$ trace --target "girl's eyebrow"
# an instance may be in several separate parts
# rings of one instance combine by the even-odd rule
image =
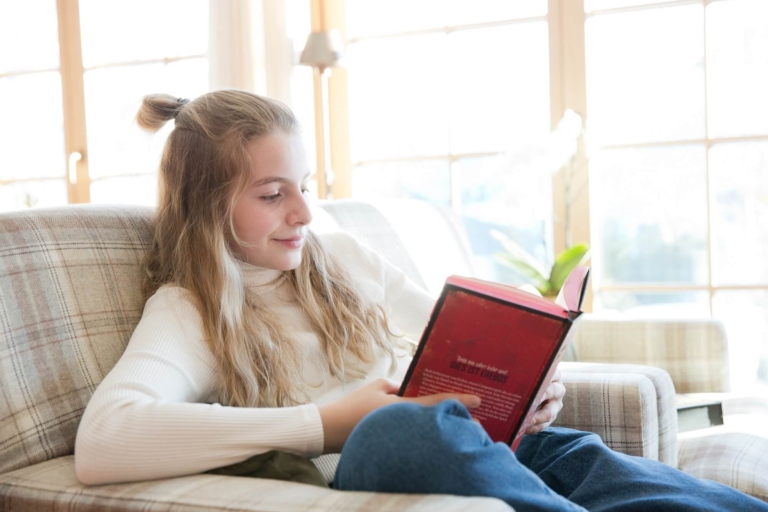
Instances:
[[[290,180],[281,177],[274,176],[270,177],[266,177],[258,180],[252,183],[251,187],[256,187],[267,184],[275,182],[284,183],[289,183]],[[307,172],[303,178],[302,182],[307,180],[311,176],[311,172]]]

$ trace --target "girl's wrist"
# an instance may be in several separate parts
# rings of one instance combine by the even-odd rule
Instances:
[[[343,444],[337,439],[339,430],[337,414],[334,404],[326,404],[317,407],[321,418],[324,439],[323,454],[334,453],[339,453]]]

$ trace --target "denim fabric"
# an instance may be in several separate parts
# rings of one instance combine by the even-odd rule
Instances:
[[[493,443],[482,427],[472,420],[466,408],[456,400],[448,400],[431,407],[402,402],[379,409],[368,415],[353,431],[344,447],[333,485],[336,489],[349,490],[412,493],[437,493],[470,496],[490,496],[504,500],[518,512],[539,511],[681,511],[768,511],[768,505],[722,484],[697,479],[661,463],[612,451],[594,434],[559,428],[550,428],[541,433],[525,436],[515,454],[504,443]]]

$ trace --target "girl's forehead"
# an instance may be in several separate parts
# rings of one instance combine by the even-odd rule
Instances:
[[[252,185],[259,185],[273,181],[303,181],[304,176],[308,173],[308,166],[301,138],[295,134],[276,133],[262,136],[249,142],[245,147],[251,160],[250,178]]]
[[[264,160],[285,159],[296,158],[304,155],[303,143],[300,137],[296,134],[278,132],[278,133],[267,134],[251,140],[246,144],[245,148],[253,160],[261,161]]]

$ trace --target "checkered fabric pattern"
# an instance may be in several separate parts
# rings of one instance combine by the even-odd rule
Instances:
[[[151,210],[139,208],[70,207],[6,214],[0,217],[0,420],[0,473],[73,453],[76,430],[83,411],[94,390],[121,355],[142,313],[139,263],[151,240]]]
[[[658,420],[655,407],[655,391],[650,380],[640,375],[627,375],[606,373],[586,374],[565,372],[563,378],[568,397],[556,421],[555,426],[593,432],[599,435],[609,447],[616,451],[632,455],[658,460]]]
[[[723,324],[716,319],[669,319],[633,320],[601,318],[594,315],[584,315],[574,337],[574,344],[577,360],[591,362],[637,364],[664,368],[671,376],[678,393],[719,392],[729,391],[727,339]]]
[[[132,484],[84,487],[75,478],[72,456],[76,431],[82,412],[96,387],[120,357],[142,313],[140,262],[151,240],[152,209],[136,207],[102,207],[93,205],[0,214],[0,449],[0,510],[102,510],[106,509],[133,510],[301,510],[462,510],[475,506],[482,510],[510,510],[503,502],[474,498],[344,493],[291,483],[206,475]],[[611,447],[656,458],[651,405],[659,392],[650,378],[598,376],[594,385],[585,376],[572,379],[570,415],[573,426],[601,433]],[[410,274],[419,270],[403,251],[396,250],[402,239],[388,231],[386,219],[378,216],[369,204],[348,202],[325,209],[341,227],[368,237],[368,243]]]
[[[563,410],[558,418],[558,425],[595,432],[614,450],[658,460],[673,467],[677,467],[677,417],[675,403],[675,388],[668,373],[658,368],[639,365],[605,364],[566,362],[560,364],[567,392]]]
[[[698,478],[716,481],[737,489],[758,499],[768,502],[768,436],[768,415],[752,415],[742,415],[726,416],[724,425],[710,428],[685,432],[679,435],[679,469]]]
[[[124,511],[147,512],[174,511],[193,512],[238,511],[279,512],[321,512],[325,511],[364,512],[462,512],[469,510],[496,512],[513,512],[512,508],[502,501],[494,498],[469,498],[447,495],[346,492],[284,481],[202,474],[178,478],[123,484],[85,487],[75,478],[73,456],[66,456],[0,476],[0,510],[32,512],[83,512]]]
[[[677,319],[617,320],[584,315],[574,338],[578,360],[605,363],[632,363],[664,368],[672,378],[676,391],[697,401],[722,401],[725,425],[677,434],[676,428],[659,429],[659,445],[670,445],[668,463],[675,466],[671,458],[676,448],[677,468],[699,478],[713,480],[735,488],[764,501],[768,501],[768,400],[764,397],[729,393],[727,345],[727,337],[722,323],[714,319],[683,320]],[[665,416],[660,407],[659,422]],[[668,410],[676,411],[673,402]]]

